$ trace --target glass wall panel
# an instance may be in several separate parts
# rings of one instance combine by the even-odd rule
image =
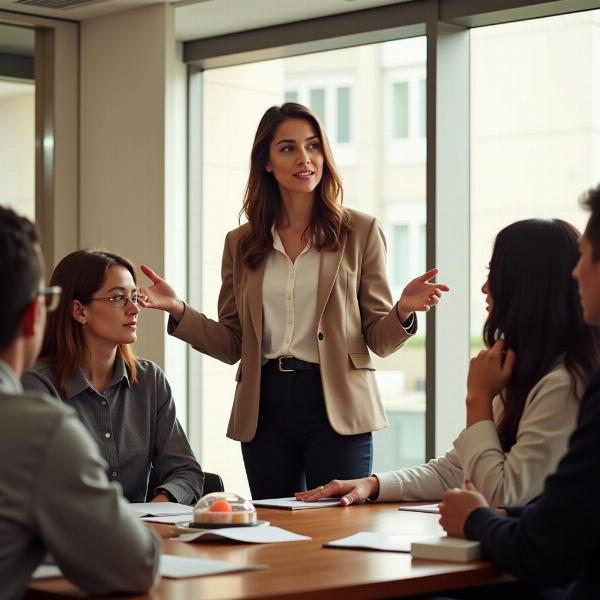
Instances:
[[[400,138],[407,138],[409,129],[409,97],[408,93],[409,87],[408,82],[397,82],[393,84],[393,137],[397,139]]]
[[[473,353],[481,347],[481,331],[487,313],[480,288],[487,276],[486,270],[496,232],[512,222],[528,218],[562,218],[582,229],[587,217],[576,201],[581,192],[600,182],[600,11],[597,10],[474,29],[471,33],[471,306],[471,336]]]
[[[388,243],[388,276],[395,301],[407,282],[425,269],[425,155],[422,134],[421,86],[426,70],[425,38],[417,38],[320,53],[314,57],[302,56],[205,71],[203,87],[203,225],[201,230],[203,259],[201,310],[215,318],[220,281],[221,253],[226,232],[237,226],[247,175],[252,138],[261,115],[271,105],[293,100],[310,106],[324,122],[344,184],[344,202],[346,206],[375,215],[383,227]],[[425,437],[424,415],[425,399],[424,388],[425,374],[424,321],[421,317],[417,335],[402,349],[385,359],[374,356],[378,382],[391,426],[375,435],[375,469],[380,470],[418,463],[424,459]],[[221,473],[228,488],[243,493],[248,493],[238,444],[226,439],[225,435],[235,384],[235,369],[207,357],[202,359],[202,459],[207,469]],[[391,106],[395,82],[407,82],[404,119],[407,136],[399,147],[391,143],[396,120]]]

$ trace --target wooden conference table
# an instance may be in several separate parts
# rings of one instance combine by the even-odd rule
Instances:
[[[375,531],[400,534],[442,534],[438,515],[403,511],[398,511],[396,502],[345,507],[290,511],[271,509],[258,509],[259,518],[294,532],[312,537],[311,541],[268,544],[214,543],[184,543],[164,539],[163,552],[183,556],[226,560],[234,562],[267,564],[269,569],[178,580],[163,578],[149,594],[132,598],[154,600],[293,600],[306,599],[349,600],[403,597],[465,587],[477,586],[509,580],[490,563],[486,561],[465,563],[413,560],[409,554],[377,551],[324,548],[323,543],[362,531]],[[65,579],[48,579],[31,584],[27,598],[33,600],[80,597],[84,595]],[[168,536],[172,530],[169,526],[156,525],[162,536]],[[90,540],[90,560],[94,559]]]

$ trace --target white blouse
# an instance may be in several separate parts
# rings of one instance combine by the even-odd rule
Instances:
[[[563,364],[559,364],[536,383],[528,395],[518,429],[515,443],[508,452],[503,452],[498,435],[497,428],[503,417],[503,401],[498,397],[493,400],[493,421],[481,421],[464,430],[454,442],[454,447],[444,455],[420,466],[376,474],[380,484],[379,501],[439,500],[445,490],[463,486],[465,478],[470,479],[492,506],[507,506],[524,505],[543,493],[545,478],[554,472],[567,447],[570,435],[575,428],[583,386],[580,381],[575,391],[569,373]]]
[[[317,332],[317,291],[320,262],[319,252],[311,244],[307,245],[294,262],[287,255],[280,237],[273,226],[273,251],[267,259],[265,267],[262,292],[263,300],[263,318],[262,355],[263,361],[281,356],[293,356],[306,362],[319,363]]]

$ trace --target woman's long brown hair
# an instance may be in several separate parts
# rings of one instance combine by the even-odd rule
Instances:
[[[491,347],[499,338],[504,338],[507,347],[516,353],[516,361],[508,385],[501,395],[504,406],[504,414],[498,429],[499,437],[503,450],[507,453],[516,441],[518,429],[527,398],[531,390],[559,361],[563,362],[571,377],[574,395],[583,388],[600,360],[598,331],[584,322],[577,285],[571,274],[579,258],[578,242],[580,233],[570,224],[558,219],[548,220],[530,219],[516,222],[506,227],[497,235],[489,267],[488,287],[492,300],[492,307],[484,326],[483,337],[487,347]]]
[[[60,304],[57,310],[48,314],[42,347],[39,359],[52,368],[61,394],[66,397],[66,378],[80,367],[87,351],[83,335],[83,326],[72,317],[71,310],[73,300],[77,300],[86,306],[98,290],[102,287],[108,270],[115,266],[122,266],[128,270],[136,283],[135,268],[126,258],[108,252],[92,250],[79,250],[68,255],[59,262],[50,279],[49,286],[59,285],[62,289]],[[131,344],[120,344],[118,349],[127,368],[132,383],[137,383],[137,362]]]
[[[273,174],[265,170],[269,155],[269,148],[278,126],[288,119],[303,119],[311,124],[321,143],[324,159],[322,178],[315,191],[316,195],[311,222],[302,236],[306,239],[311,239],[317,249],[336,250],[339,246],[341,238],[350,228],[350,213],[342,208],[343,193],[341,179],[335,165],[326,135],[316,115],[307,108],[297,103],[288,102],[280,106],[273,106],[266,111],[259,123],[252,147],[250,163],[250,172],[246,188],[244,202],[240,215],[244,214],[248,221],[249,227],[240,244],[244,265],[255,270],[273,248],[272,226],[277,220],[280,210],[280,192]]]

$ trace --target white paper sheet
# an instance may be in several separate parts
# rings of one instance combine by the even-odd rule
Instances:
[[[176,524],[189,521],[191,516],[190,514],[180,515],[158,516],[147,516],[139,518],[143,521],[156,523],[171,524]]]
[[[374,532],[360,532],[348,537],[329,542],[324,546],[346,548],[367,549],[410,553],[412,542],[418,542],[432,539],[435,536],[430,536],[403,534],[386,534]]]
[[[257,570],[266,569],[268,565],[235,563],[226,561],[217,560],[199,559],[169,555],[161,555],[160,562],[160,573],[162,577],[171,578],[182,578],[195,577],[239,571],[246,570]]]
[[[179,515],[184,517],[193,515],[193,507],[176,503],[168,502],[148,502],[144,503],[131,503],[128,505],[130,510],[139,517],[146,517],[155,516],[159,517],[168,516],[175,516]]]
[[[311,540],[310,537],[297,534],[278,527],[265,525],[257,527],[223,528],[208,530],[202,530],[197,533],[191,533],[183,534],[174,539],[177,541],[188,542],[199,542],[228,539],[241,542],[252,543],[274,543]]]
[[[260,500],[253,500],[252,503],[256,506],[270,508],[280,508],[290,510],[298,510],[322,508],[338,506],[340,505],[340,498],[327,498],[312,502],[304,502],[292,497],[287,498],[270,499]]]
[[[439,514],[439,504],[438,503],[434,504],[429,504],[417,506],[411,506],[401,507],[397,510],[407,511],[428,513]]]
[[[54,565],[39,565],[31,575],[31,579],[42,579],[63,577],[62,573],[58,566]]]
[[[159,572],[162,577],[171,578],[181,578],[202,576],[246,570],[260,570],[268,568],[268,565],[235,563],[226,561],[217,560],[199,559],[169,555],[161,555],[160,560]],[[33,580],[40,579],[65,577],[57,565],[40,565],[33,573],[31,577]]]

